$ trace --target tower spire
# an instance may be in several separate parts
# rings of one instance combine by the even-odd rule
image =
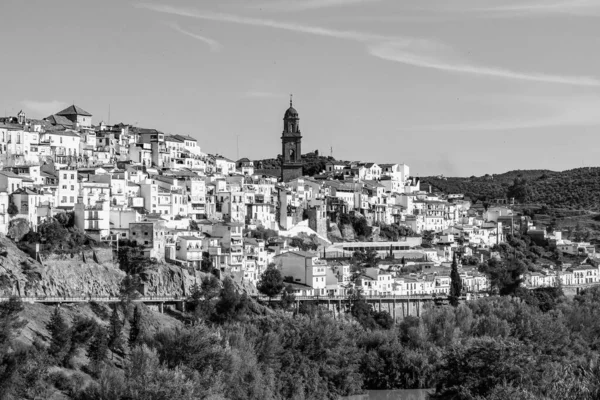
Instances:
[[[292,107],[293,94],[290,94],[290,107]]]

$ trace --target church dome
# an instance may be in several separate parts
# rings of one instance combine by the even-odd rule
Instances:
[[[285,113],[284,118],[285,119],[298,118],[298,113],[296,109],[291,106],[290,106]]]

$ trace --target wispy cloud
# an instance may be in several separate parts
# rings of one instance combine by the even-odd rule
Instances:
[[[219,13],[183,8],[175,7],[167,5],[140,3],[137,7],[157,12],[205,20],[221,22],[226,22],[253,26],[270,28],[321,36],[363,42],[374,40],[388,40],[388,36],[351,31],[344,31],[336,30],[314,26],[283,22],[274,20],[245,17],[229,14]]]
[[[504,101],[518,108],[514,117],[509,118],[444,124],[413,126],[404,129],[408,131],[450,131],[454,132],[475,131],[504,131],[539,128],[568,127],[600,126],[600,115],[597,111],[600,107],[600,96],[550,97],[539,97],[505,96]],[[523,116],[525,110],[534,117]]]
[[[68,106],[68,103],[61,101],[56,100],[46,101],[24,100],[20,102],[24,109],[27,111],[33,112],[43,118],[61,111]]]
[[[251,6],[253,9],[259,8],[262,10],[290,12],[293,11],[301,11],[335,7],[339,7],[364,4],[377,2],[382,0],[285,0],[281,1],[272,1],[272,2],[256,4]]]
[[[353,41],[366,44],[369,54],[382,59],[420,67],[440,70],[449,72],[516,80],[595,87],[600,85],[600,79],[592,77],[582,76],[558,75],[533,72],[523,72],[492,66],[480,65],[461,58],[448,46],[438,42],[426,39],[382,35],[362,32],[337,30],[315,26],[264,19],[253,18],[221,13],[215,13],[192,9],[182,8],[165,5],[141,3],[137,7],[168,14],[206,20],[269,28]]]
[[[527,16],[534,16],[558,14],[565,14],[585,16],[600,16],[600,2],[597,0],[576,0],[557,2],[549,1],[531,2],[509,4],[505,4],[500,6],[484,7],[479,7],[468,9],[467,11],[480,13],[498,17]]]
[[[182,34],[200,41],[206,44],[210,47],[211,51],[218,51],[222,49],[222,45],[218,42],[216,40],[187,31],[182,28],[177,24],[172,22],[167,22],[166,25],[178,32]]]
[[[570,76],[556,75],[541,73],[531,73],[521,72],[503,68],[481,65],[462,60],[454,55],[448,47],[436,46],[432,49],[421,48],[419,53],[415,53],[414,49],[395,42],[390,42],[386,43],[380,43],[369,47],[369,52],[375,56],[387,60],[415,66],[452,72],[516,80],[562,84],[581,86],[600,86],[600,79],[592,77],[580,76]],[[446,54],[437,50],[445,48]]]

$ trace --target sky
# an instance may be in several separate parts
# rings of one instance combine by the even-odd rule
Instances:
[[[272,158],[281,152],[282,119],[291,95],[300,117],[303,152],[318,150],[323,155],[333,155],[336,159],[409,164],[412,175],[472,176],[518,169],[543,169],[560,170],[599,165],[600,145],[600,0],[269,0],[175,0],[133,2],[126,0],[1,0],[0,47],[2,51],[0,113],[15,115],[22,109],[32,118],[44,118],[74,103],[92,114],[94,122],[123,123],[196,137],[204,152],[254,159]]]

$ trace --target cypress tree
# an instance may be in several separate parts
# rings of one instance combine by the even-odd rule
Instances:
[[[96,331],[89,345],[87,352],[88,357],[92,365],[96,367],[101,363],[105,361],[107,357],[108,346],[107,343],[107,334],[105,328],[99,327]]]
[[[462,282],[458,270],[458,265],[456,257],[456,254],[454,254],[452,263],[451,268],[451,272],[450,276],[451,280],[450,286],[449,301],[452,306],[456,307],[459,303],[459,298],[461,294],[462,290]]]
[[[133,318],[130,325],[129,344],[130,348],[133,348],[139,343],[141,330],[142,329],[141,325],[142,321],[141,313],[138,305],[134,308]]]
[[[123,349],[122,331],[123,325],[120,319],[117,311],[117,307],[115,306],[110,320],[108,340],[108,348],[113,352],[122,351]]]
[[[63,364],[71,346],[71,331],[68,325],[60,313],[59,307],[55,307],[54,311],[49,322],[46,326],[51,336],[51,341],[48,353],[55,358],[55,359],[59,364]]]

